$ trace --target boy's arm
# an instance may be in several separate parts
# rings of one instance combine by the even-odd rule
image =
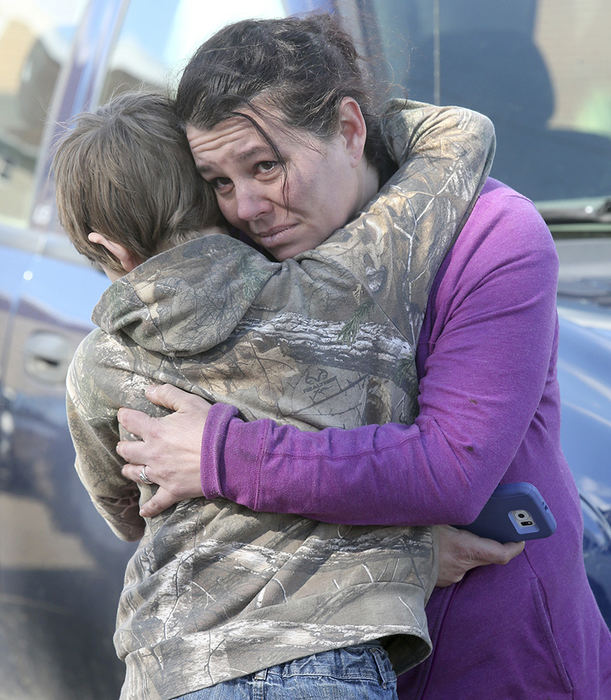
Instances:
[[[462,107],[438,107],[406,100],[392,100],[389,105],[384,122],[383,136],[389,151],[399,165],[398,170],[382,188],[361,215],[334,234],[314,252],[336,261],[357,278],[375,304],[382,309],[405,338],[415,347],[432,283],[442,262],[468,218],[490,171],[495,148],[495,134],[492,122],[484,115]],[[296,257],[304,267],[309,253]]]
[[[108,397],[101,386],[95,382],[96,367],[91,367],[83,348],[89,345],[86,338],[84,343],[79,347],[68,372],[67,385],[67,412],[70,431],[76,454],[75,468],[96,509],[119,538],[129,541],[139,540],[144,532],[144,520],[139,514],[140,490],[134,482],[124,478],[121,473],[123,463],[114,449],[119,438],[119,427],[116,417],[116,407],[109,406]]]

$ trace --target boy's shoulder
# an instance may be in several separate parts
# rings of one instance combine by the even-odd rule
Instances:
[[[129,350],[122,341],[120,336],[107,333],[96,327],[81,341],[74,354],[68,370],[66,387],[71,400],[79,405],[84,413],[100,415],[114,410],[121,405],[125,394],[124,382],[118,380],[120,374],[131,374],[134,369]]]

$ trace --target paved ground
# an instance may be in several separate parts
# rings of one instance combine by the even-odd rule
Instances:
[[[47,506],[40,500],[0,493],[0,679],[0,700],[107,700],[117,697],[124,673],[123,665],[116,657],[112,644],[117,599],[121,588],[123,564],[120,558],[97,547],[95,542],[57,528]]]

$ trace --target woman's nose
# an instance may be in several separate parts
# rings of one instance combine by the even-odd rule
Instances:
[[[245,221],[253,221],[271,212],[273,207],[272,201],[270,200],[269,195],[264,186],[258,183],[253,183],[236,187],[236,194],[237,214],[239,219]]]

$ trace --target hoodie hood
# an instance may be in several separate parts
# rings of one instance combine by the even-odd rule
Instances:
[[[268,261],[265,257],[247,245],[227,235],[213,233],[187,242],[151,258],[111,285],[101,298],[92,315],[92,321],[107,333],[123,333],[141,347],[170,356],[196,354],[207,351],[228,338],[272,275],[280,268],[280,264]]]

